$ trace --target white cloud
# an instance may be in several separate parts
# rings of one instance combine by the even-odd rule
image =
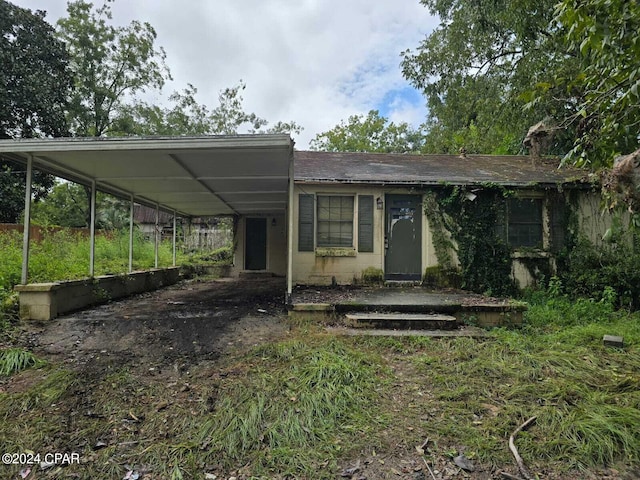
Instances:
[[[198,100],[212,108],[216,105],[218,92],[243,79],[248,86],[243,93],[246,109],[272,122],[294,120],[305,129],[296,141],[299,148],[304,148],[317,133],[328,130],[350,115],[364,113],[377,107],[390,91],[405,89],[407,85],[400,72],[400,51],[417,46],[421,39],[436,25],[436,21],[417,0],[299,0],[294,2],[282,0],[238,0],[234,1],[186,0],[179,2],[167,0],[118,0],[111,5],[115,23],[126,25],[132,20],[148,21],[158,33],[157,45],[164,47],[174,80],[166,86],[162,98],[192,82],[199,90]],[[389,117],[420,124],[426,115],[422,98],[418,104],[406,102],[388,106]],[[47,19],[52,23],[65,12],[65,0],[13,0],[17,4],[27,8],[48,10]]]

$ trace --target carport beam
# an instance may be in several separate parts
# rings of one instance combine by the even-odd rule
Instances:
[[[134,223],[134,199],[132,194],[130,199],[130,203],[129,234],[129,249],[128,268],[128,272],[132,274],[133,268],[133,245]]]
[[[90,215],[90,247],[89,270],[89,277],[92,278],[94,277],[95,269],[95,237],[96,215],[96,183],[94,179],[91,182]]]
[[[30,155],[27,158],[27,165],[25,191],[25,210],[23,226],[23,256],[22,263],[21,284],[27,284],[28,278],[29,255],[30,241],[30,224],[31,216],[30,212],[32,192],[32,179],[33,157],[34,156]]]

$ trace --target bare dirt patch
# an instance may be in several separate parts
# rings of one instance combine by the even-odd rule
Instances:
[[[128,364],[155,364],[161,367],[178,362],[187,365],[217,358],[230,348],[246,348],[279,338],[287,332],[288,326],[280,320],[284,310],[284,281],[278,277],[259,280],[235,281],[226,280],[199,282],[183,282],[175,286],[112,303],[59,318],[51,322],[26,324],[23,339],[35,353],[45,357],[64,357],[67,362],[82,365],[103,363],[121,366]]]

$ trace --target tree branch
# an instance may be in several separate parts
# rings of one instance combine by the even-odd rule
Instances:
[[[525,480],[535,480],[527,468],[515,445],[515,438],[518,433],[528,427],[533,423],[534,423],[537,417],[533,416],[517,428],[512,434],[509,439],[509,447],[515,459],[519,469],[522,475]]]

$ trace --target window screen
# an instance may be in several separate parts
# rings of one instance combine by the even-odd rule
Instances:
[[[508,205],[508,240],[510,245],[514,247],[542,247],[543,241],[543,234],[542,217],[543,203],[541,198],[510,198]]]
[[[353,241],[354,196],[331,196],[326,195],[317,197],[317,245],[323,247],[353,247]]]

